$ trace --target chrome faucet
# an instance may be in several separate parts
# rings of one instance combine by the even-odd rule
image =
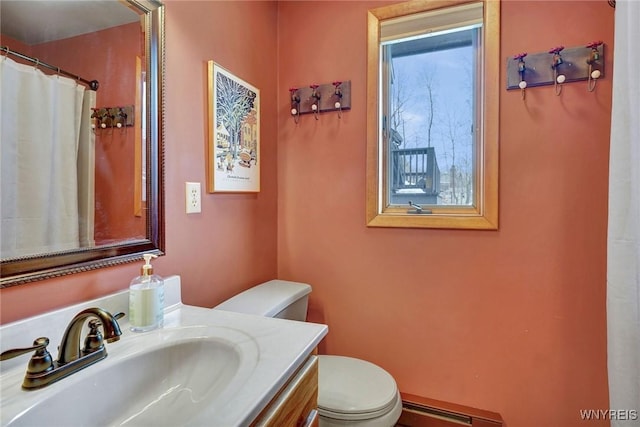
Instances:
[[[121,331],[116,319],[123,317],[123,313],[112,315],[108,312],[99,308],[87,308],[74,316],[65,331],[60,344],[58,358],[55,362],[46,348],[49,343],[49,338],[42,337],[35,340],[32,347],[19,349],[8,350],[0,354],[0,360],[6,360],[32,351],[36,351],[29,362],[22,387],[26,389],[35,389],[43,387],[68,376],[106,357],[107,352],[103,342],[103,335],[98,329],[101,324],[104,330],[104,340],[111,343],[120,339]],[[85,340],[84,347],[80,349],[80,337],[85,321],[90,317],[96,317],[88,323],[90,330]]]

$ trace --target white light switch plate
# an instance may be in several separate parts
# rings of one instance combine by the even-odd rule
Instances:
[[[198,182],[186,182],[186,214],[195,213],[201,213],[201,184]]]

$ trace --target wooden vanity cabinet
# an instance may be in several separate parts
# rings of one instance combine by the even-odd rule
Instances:
[[[265,408],[251,425],[253,427],[318,427],[317,399],[318,395],[318,357],[312,353],[303,364]]]

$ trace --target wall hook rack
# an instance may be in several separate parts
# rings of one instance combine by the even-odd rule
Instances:
[[[317,119],[320,113],[337,111],[340,117],[343,111],[351,109],[351,81],[333,81],[335,82],[323,84],[314,84],[299,88],[295,87],[290,88],[291,112],[295,120],[297,115],[314,113]],[[294,95],[297,100],[295,103],[296,114],[294,114]]]
[[[587,81],[596,70],[599,79],[604,76],[604,43],[598,42],[597,46],[586,46],[567,48],[560,46],[551,50],[527,55],[525,72],[527,89],[538,86],[555,85],[580,81]],[[521,89],[519,85],[522,80],[522,76],[519,67],[519,61],[514,61],[515,56],[507,58],[507,90]],[[564,80],[558,81],[560,76],[564,76]],[[557,53],[552,52],[561,47]],[[551,61],[548,54],[552,55]]]

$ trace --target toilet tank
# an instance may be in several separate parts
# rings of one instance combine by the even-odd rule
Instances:
[[[272,280],[251,288],[225,301],[213,309],[259,315],[267,317],[274,317],[291,320],[306,321],[308,301],[308,296],[311,291],[311,286],[307,284],[296,282],[280,280]]]

